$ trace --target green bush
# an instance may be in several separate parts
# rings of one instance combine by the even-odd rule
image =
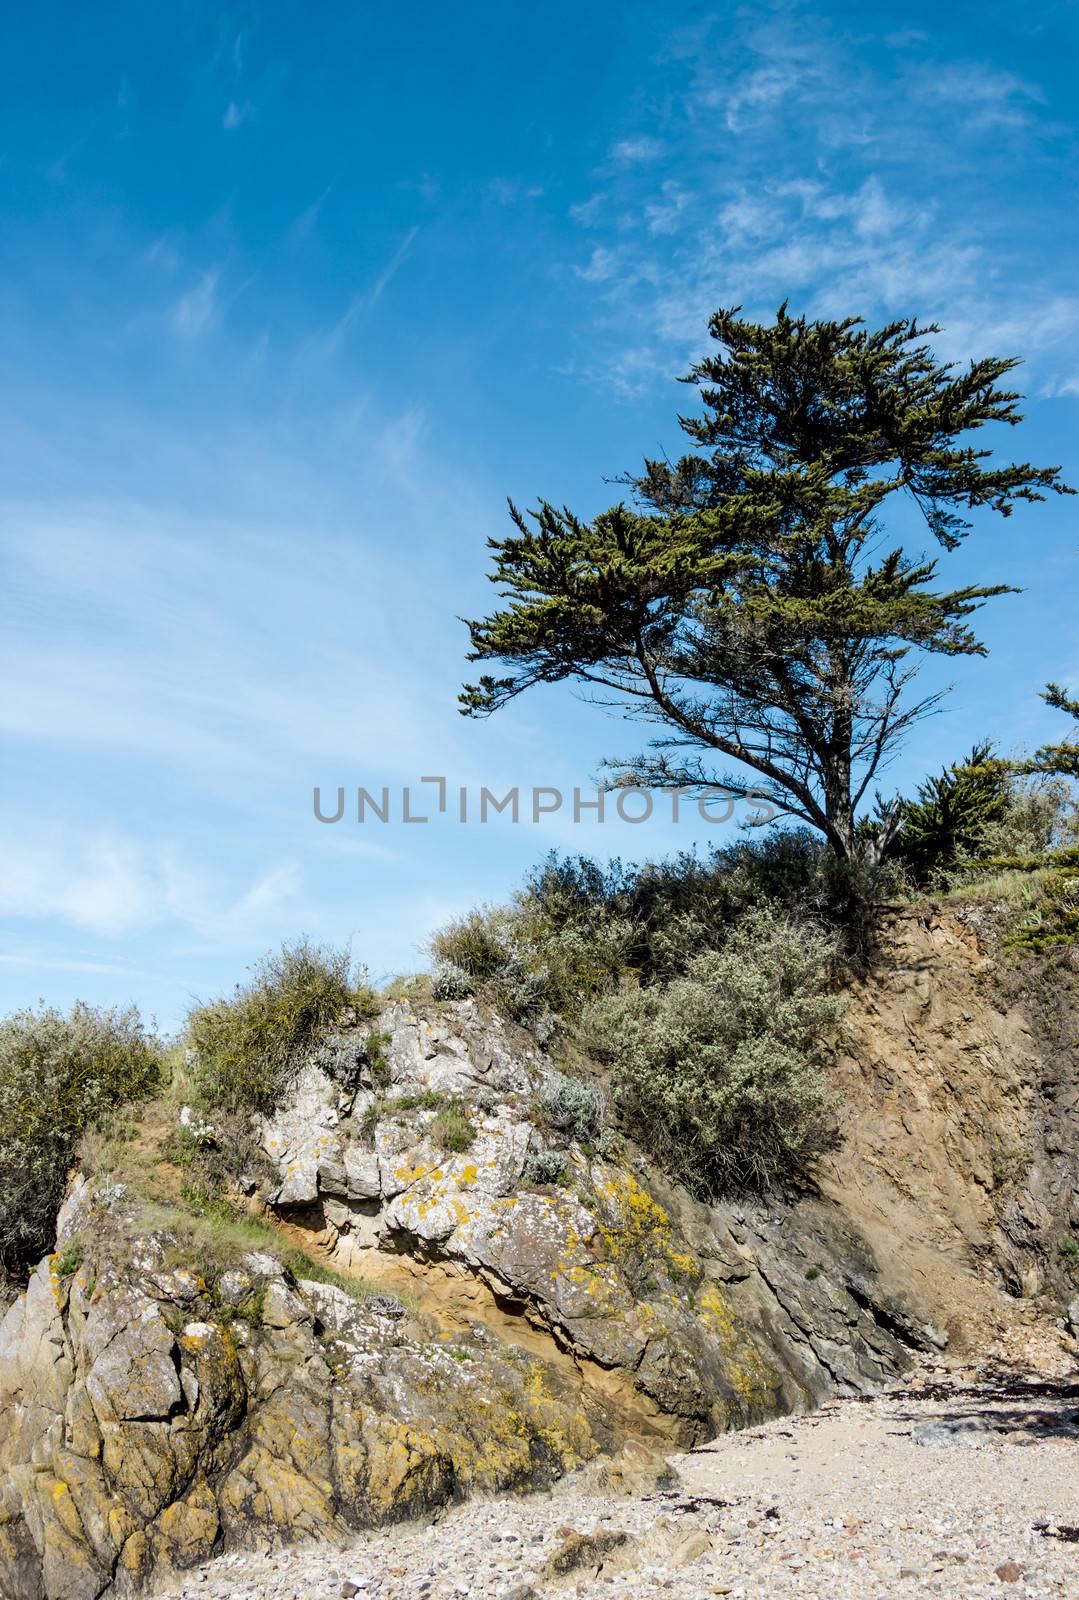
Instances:
[[[432,993],[435,1000],[452,1001],[464,1000],[471,997],[475,992],[476,983],[473,977],[461,967],[450,961],[441,960],[436,965],[432,978]]]
[[[1033,904],[1019,922],[1002,941],[1004,947],[1019,952],[1045,954],[1060,946],[1069,945],[1079,940],[1079,846],[1050,856],[1043,862],[1038,858],[1025,862],[1012,861],[999,864],[1019,871],[1037,881],[1038,892]]]
[[[237,986],[230,998],[195,1006],[187,1017],[187,1040],[196,1054],[205,1103],[245,1112],[271,1113],[278,1104],[307,1052],[330,1032],[350,1008],[369,1016],[374,1007],[371,991],[356,981],[349,952],[302,940],[262,959],[254,968],[250,983]]]
[[[121,1105],[150,1093],[160,1083],[161,1046],[145,1029],[136,1010],[99,1010],[77,1002],[68,1016],[52,1008],[15,1013],[0,1022],[0,1266],[15,1275],[50,1247],[58,1210],[76,1143],[86,1129],[104,1125]]]
[[[695,1192],[706,1194],[771,1186],[805,1167],[826,1141],[829,1096],[821,1065],[823,1038],[839,1017],[843,1004],[827,992],[835,940],[770,908],[757,908],[734,925],[721,949],[693,956],[683,976],[630,993],[613,994],[597,1000],[587,1010],[580,1026],[583,1042],[610,1067],[613,1103],[628,1132]]]
[[[461,1153],[470,1148],[475,1140],[476,1130],[464,1106],[458,1101],[453,1101],[438,1111],[432,1120],[429,1129],[431,1139],[447,1153]]]
[[[393,1096],[379,1095],[367,1105],[362,1117],[361,1130],[365,1138],[372,1139],[377,1128],[381,1121],[417,1107],[430,1110],[442,1109],[447,1103],[449,1097],[442,1091],[426,1088],[414,1094],[406,1093]]]
[[[381,1089],[388,1087],[392,1078],[391,1066],[385,1050],[391,1041],[391,1035],[373,1029],[365,1034],[354,1031],[340,1034],[331,1033],[310,1052],[309,1060],[345,1089],[352,1089],[359,1085]]]
[[[558,1135],[564,1140],[589,1145],[596,1143],[603,1128],[603,1104],[601,1095],[594,1085],[582,1079],[557,1072],[546,1078],[533,1097],[530,1110],[534,1121],[544,1131]]]
[[[576,1016],[584,999],[611,983],[624,963],[630,940],[629,926],[600,901],[577,918],[556,922],[527,885],[507,907],[482,907],[457,919],[432,937],[432,949],[436,959],[436,995],[454,999],[472,991],[487,992],[515,1021],[536,1026],[551,1018]]]
[[[568,1188],[572,1181],[572,1174],[561,1154],[557,1151],[545,1149],[531,1149],[526,1156],[522,1172],[522,1183],[525,1187],[555,1185]]]
[[[56,1259],[56,1271],[61,1278],[73,1275],[82,1264],[85,1257],[85,1247],[81,1240],[75,1239],[69,1241],[59,1253]]]

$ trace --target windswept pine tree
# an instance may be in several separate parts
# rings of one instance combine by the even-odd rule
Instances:
[[[1017,503],[1069,491],[1056,468],[999,463],[967,438],[987,423],[1019,424],[1019,394],[1001,386],[1016,360],[989,356],[962,369],[939,362],[926,339],[940,329],[905,319],[871,331],[857,318],[819,322],[790,316],[784,304],[771,324],[757,325],[726,309],[710,319],[716,349],[683,380],[697,388],[704,414],[678,419],[695,448],[677,462],[647,460],[640,475],[623,480],[634,495],[588,522],[546,500],[526,515],[511,503],[512,533],[489,543],[504,606],[470,625],[473,661],[497,663],[509,672],[483,675],[460,696],[464,714],[487,715],[537,683],[575,679],[662,730],[644,755],[610,764],[614,782],[697,788],[720,783],[736,793],[764,794],[778,810],[821,831],[841,858],[881,854],[896,824],[898,810],[878,829],[858,829],[857,815],[885,761],[941,696],[910,693],[921,657],[984,654],[967,619],[989,598],[1009,591],[1000,583],[939,589],[936,560],[908,551],[887,529],[888,512],[903,497],[915,505],[941,552],[954,551],[972,526],[965,514],[984,508],[1008,516]]]
[[[1079,741],[1073,740],[1040,747],[1027,767],[1031,771],[1079,779]],[[1079,699],[1069,698],[1059,685],[1050,682],[1042,696],[1050,706],[1067,714],[1079,721]]]

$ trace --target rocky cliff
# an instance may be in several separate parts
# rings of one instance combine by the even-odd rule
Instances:
[[[874,976],[856,985],[834,1056],[842,1098],[836,1145],[805,1192],[754,1204],[705,1205],[667,1183],[621,1140],[585,1144],[543,1123],[536,1096],[555,1069],[534,1043],[477,1003],[392,999],[375,1025],[342,1030],[302,1065],[287,1104],[259,1129],[264,1163],[251,1174],[249,1204],[342,1280],[318,1282],[264,1248],[194,1260],[172,1217],[87,1176],[75,1180],[60,1220],[56,1254],[43,1262],[0,1330],[0,1592],[11,1600],[77,1600],[141,1594],[151,1580],[221,1549],[341,1535],[349,1528],[415,1515],[472,1492],[539,1487],[597,1457],[630,1474],[637,1459],[842,1392],[869,1392],[924,1349],[1012,1349],[1043,1294],[1050,1312],[1067,1303],[1069,1230],[1078,1228],[1079,1073],[1074,957],[1064,956],[1046,984],[1039,966],[1013,972],[972,920],[923,911],[893,915]],[[449,1104],[468,1120],[467,1136],[447,1142],[438,1120]],[[1046,1338],[1075,1353],[1048,1319]]]

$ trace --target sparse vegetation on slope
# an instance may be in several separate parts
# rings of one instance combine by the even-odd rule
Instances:
[[[78,1002],[67,1015],[53,1008],[18,1012],[0,1022],[0,1268],[16,1274],[51,1246],[55,1221],[76,1144],[86,1129],[105,1125],[123,1104],[152,1092],[161,1077],[161,1049],[134,1008],[103,1011]]]
[[[766,1187],[806,1167],[826,1137],[828,1090],[822,1073],[821,1048],[842,1007],[828,989],[841,952],[832,928],[857,900],[860,916],[869,917],[870,876],[836,863],[824,845],[806,832],[781,832],[761,841],[637,868],[598,865],[584,858],[547,858],[507,907],[477,911],[434,938],[434,950],[521,1021],[539,1022],[538,1036],[587,1053],[609,1073],[612,1106],[622,1126],[671,1172],[699,1192]],[[530,1110],[546,1133],[590,1147],[599,1140],[604,1110],[597,1087],[583,1079],[559,1074],[547,1080]]]
[[[350,953],[303,939],[263,958],[254,968],[251,980],[227,998],[193,1007],[187,1019],[187,1037],[196,1053],[207,1103],[235,1110],[267,1113],[275,1108],[306,1051],[322,1039],[350,1008],[370,1014],[375,1010],[373,992],[356,977]]]

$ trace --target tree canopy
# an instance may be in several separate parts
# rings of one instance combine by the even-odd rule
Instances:
[[[487,715],[537,683],[575,680],[661,730],[644,755],[609,763],[613,782],[698,788],[713,785],[766,796],[777,809],[820,830],[842,857],[885,849],[895,818],[877,830],[858,830],[855,817],[884,764],[908,731],[941,697],[908,693],[922,656],[985,653],[967,620],[987,599],[1009,591],[1004,583],[938,588],[937,562],[889,537],[883,516],[897,496],[909,499],[942,552],[954,551],[972,526],[966,514],[983,508],[1008,516],[1017,503],[1069,491],[1056,467],[999,463],[965,437],[988,423],[1019,424],[1019,394],[1001,386],[1017,360],[990,356],[961,368],[938,361],[927,339],[940,329],[905,318],[872,331],[857,318],[814,321],[791,316],[784,304],[771,324],[744,320],[738,307],[714,314],[709,329],[717,347],[682,380],[696,388],[704,414],[678,418],[694,449],[675,462],[646,459],[641,473],[622,480],[632,496],[588,521],[546,500],[527,515],[510,502],[511,533],[489,541],[502,608],[470,624],[472,661],[498,663],[504,675],[484,674],[460,696],[464,715]]]
[[[1037,751],[1026,769],[1031,771],[1059,775],[1079,780],[1079,739],[1043,746]],[[1069,698],[1061,686],[1050,682],[1044,692],[1043,697],[1051,707],[1070,715],[1079,722],[1079,699]]]

